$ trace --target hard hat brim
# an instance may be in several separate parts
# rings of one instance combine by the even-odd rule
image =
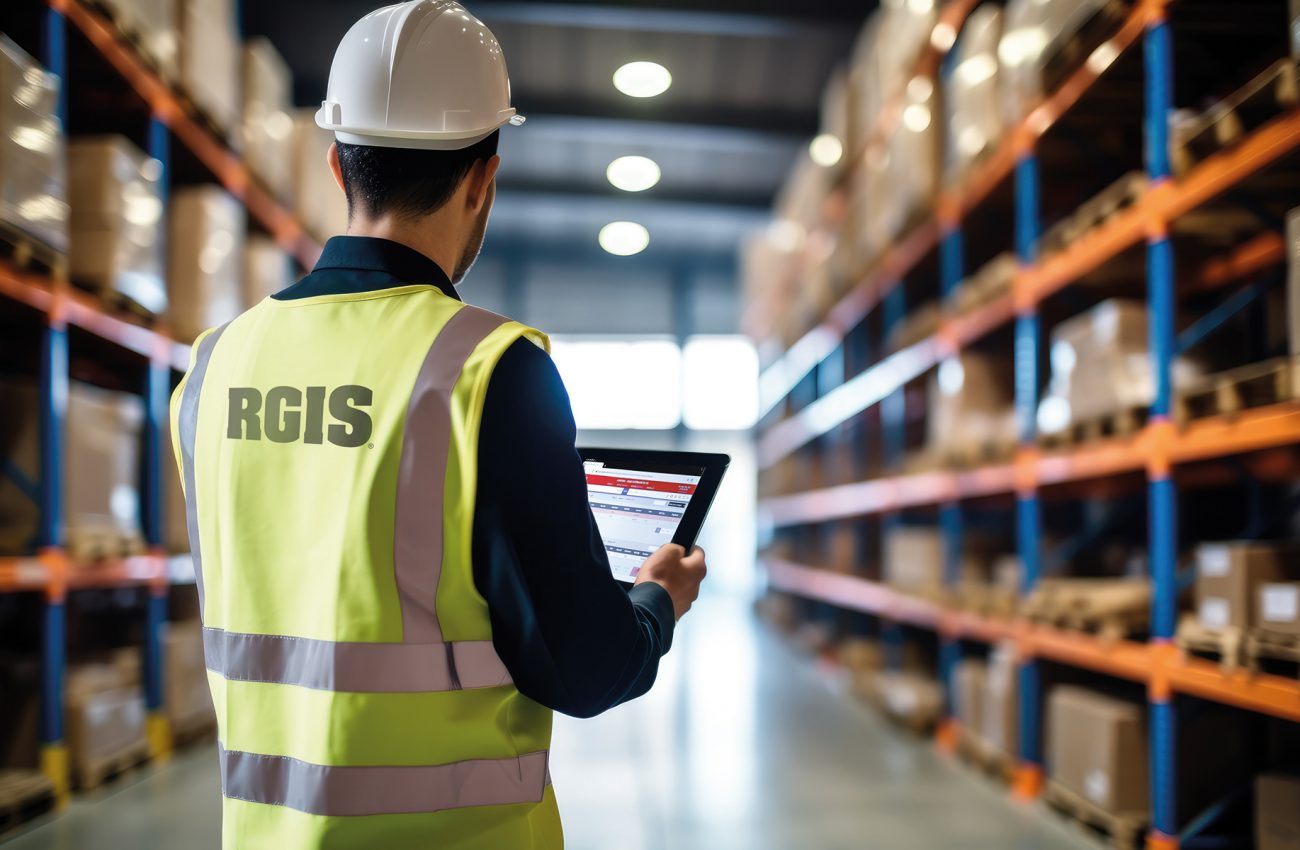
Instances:
[[[503,117],[493,126],[466,131],[408,131],[393,129],[374,130],[336,125],[324,119],[324,107],[316,112],[315,121],[320,128],[334,132],[337,141],[349,144],[380,147],[433,150],[458,150],[467,148],[485,139],[505,125],[520,126],[527,120],[512,109],[502,113]]]

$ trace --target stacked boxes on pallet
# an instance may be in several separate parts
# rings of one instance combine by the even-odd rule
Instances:
[[[1285,544],[1245,541],[1232,543],[1203,544],[1196,549],[1196,611],[1201,628],[1216,633],[1247,630],[1260,623],[1264,607],[1258,604],[1263,590],[1275,582],[1282,582],[1296,574],[1293,565],[1300,550],[1295,544]],[[1275,614],[1283,614],[1286,606],[1274,604]]]
[[[1047,760],[1051,781],[1110,814],[1144,819],[1149,809],[1148,752],[1145,707],[1140,704],[1117,699],[1076,686],[1058,686],[1049,693],[1047,713]]]
[[[967,175],[973,165],[989,153],[1001,139],[1005,125],[1000,111],[998,47],[1002,32],[1002,9],[985,3],[969,15],[952,52],[953,71],[946,79],[943,99],[947,129],[945,134],[944,179],[949,186],[959,184]]]
[[[901,591],[915,595],[931,597],[938,593],[943,584],[943,542],[939,529],[932,527],[913,527],[903,526],[890,529],[885,534],[882,575],[886,584]]]
[[[106,390],[74,382],[69,393],[66,426],[66,453],[64,502],[69,549],[79,560],[141,553],[144,549],[140,509],[139,477],[144,413],[142,399],[136,395]]]
[[[982,459],[983,455],[1009,453],[1016,441],[1016,421],[1011,395],[1010,364],[994,357],[969,350],[947,359],[930,375],[928,387],[928,447],[944,459],[970,461]]]
[[[147,313],[160,316],[166,312],[167,296],[163,278],[162,198],[160,193],[161,163],[142,152],[122,136],[76,138],[68,147],[68,195],[71,208],[71,276],[94,290],[121,297]]]
[[[180,0],[179,24],[180,42],[179,79],[182,88],[228,140],[234,140],[240,114],[240,45],[234,0]]]
[[[65,151],[62,126],[57,115],[60,82],[5,36],[0,35],[0,126],[5,129],[0,135],[0,231],[8,242],[15,245],[24,234],[59,253],[66,253],[68,248]]]
[[[216,186],[204,185],[177,190],[173,193],[169,212],[170,226],[169,242],[170,248],[168,282],[171,300],[170,325],[179,338],[189,341],[205,330],[228,322],[241,312],[242,306],[240,277],[243,273],[246,214],[244,207],[237,199]]]
[[[1013,763],[1019,750],[1018,664],[1015,646],[1011,642],[993,646],[988,657],[982,708],[980,714],[982,722],[980,742],[984,749],[986,758]]]
[[[127,34],[141,53],[158,71],[165,80],[172,82],[177,80],[179,47],[176,22],[177,10],[177,0],[100,0],[111,13],[121,29]]]
[[[72,666],[68,671],[65,688],[66,736],[73,776],[80,787],[93,789],[109,776],[140,762],[146,757],[148,749],[145,735],[144,706],[138,680],[138,671],[133,678],[120,665],[96,663]]]

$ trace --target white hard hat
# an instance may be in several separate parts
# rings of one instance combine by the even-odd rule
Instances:
[[[470,147],[507,123],[517,125],[525,121],[510,104],[510,84],[503,52],[492,32],[458,3],[451,0],[415,0],[375,10],[353,25],[340,43],[331,66],[327,97],[316,115],[316,123],[344,143],[385,147],[454,150]]]

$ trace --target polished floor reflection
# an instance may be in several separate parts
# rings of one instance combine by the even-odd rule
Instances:
[[[716,598],[698,606],[683,625],[654,691],[645,698],[591,721],[557,720],[552,771],[564,817],[569,850],[831,850],[960,848],[964,850],[1066,850],[1096,847],[1036,807],[1018,807],[988,782],[934,755],[930,745],[907,738],[838,691],[835,677],[821,672],[753,621],[746,605]],[[200,748],[77,801],[68,813],[23,832],[4,850],[218,847],[218,784],[212,751]]]

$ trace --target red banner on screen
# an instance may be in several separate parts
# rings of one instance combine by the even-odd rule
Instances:
[[[586,483],[593,485],[613,487],[621,489],[628,489],[645,490],[686,495],[693,495],[696,490],[696,485],[677,482],[669,482],[646,479],[588,474]]]

